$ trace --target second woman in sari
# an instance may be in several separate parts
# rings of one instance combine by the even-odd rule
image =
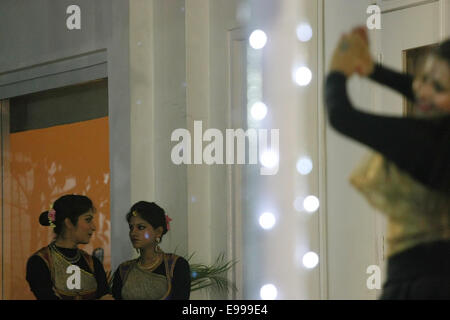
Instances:
[[[183,258],[174,254],[166,253],[159,248],[163,235],[167,233],[169,227],[168,222],[169,218],[165,214],[164,210],[153,202],[140,201],[133,205],[127,214],[126,219],[129,225],[129,236],[134,248],[138,250],[140,254],[138,258],[122,263],[117,269],[114,274],[113,286],[112,291],[115,299],[134,300],[185,300],[189,299],[190,293],[190,270],[188,262]]]

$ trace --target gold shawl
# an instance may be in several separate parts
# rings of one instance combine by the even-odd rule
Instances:
[[[396,165],[385,159],[381,154],[373,153],[366,157],[351,175],[350,182],[368,201],[374,207],[388,216],[388,229],[387,236],[389,256],[425,242],[450,239],[450,205],[449,196],[431,190],[415,180],[408,174],[399,169]]]

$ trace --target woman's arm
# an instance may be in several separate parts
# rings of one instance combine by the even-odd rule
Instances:
[[[122,300],[122,294],[121,296],[122,286],[122,281],[120,275],[119,268],[117,268],[113,276],[112,294],[115,300]]]
[[[172,291],[172,300],[188,300],[190,296],[191,282],[191,277],[189,264],[183,257],[179,257],[176,262],[174,270],[172,285],[173,286]]]
[[[347,79],[345,75],[339,72],[331,72],[326,79],[325,98],[330,123],[338,131],[368,146],[381,153],[403,170],[407,172],[417,180],[430,187],[444,191],[448,191],[448,175],[450,141],[448,136],[450,122],[448,117],[441,119],[419,119],[379,116],[366,113],[354,109],[348,97],[346,85]]]
[[[95,276],[97,283],[97,298],[100,298],[109,293],[109,287],[108,285],[106,273],[102,264],[95,256],[92,256],[94,263],[94,268]]]
[[[373,80],[382,85],[387,86],[395,90],[403,95],[409,99],[409,100],[414,101],[415,97],[412,86],[413,86],[413,77],[408,74],[398,72],[391,69],[383,66],[379,64],[375,64],[373,71],[368,77]]]
[[[32,255],[34,256],[30,257],[27,263],[27,269],[26,278],[29,284],[31,290],[35,296],[37,300],[59,300],[58,296],[56,296],[54,291],[52,282],[50,272],[45,262],[37,255]]]
[[[350,64],[355,62],[355,67],[352,73],[357,73],[361,76],[368,77],[382,85],[385,85],[407,97],[409,100],[414,101],[415,97],[412,87],[413,87],[413,77],[407,74],[401,73],[389,68],[384,67],[380,64],[375,63],[370,52],[367,30],[365,26],[354,28],[345,41],[351,46],[347,51],[347,56],[345,53],[340,57],[346,59],[337,63],[338,68],[345,72],[344,66],[352,65]],[[333,59],[338,55],[338,52],[343,50],[336,50]],[[342,47],[342,42],[340,44]]]

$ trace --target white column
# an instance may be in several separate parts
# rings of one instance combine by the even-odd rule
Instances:
[[[208,0],[186,0],[186,64],[187,90],[186,94],[187,104],[187,128],[191,134],[191,156],[192,164],[187,166],[188,194],[188,249],[190,253],[196,252],[192,262],[198,261],[207,264],[211,262],[211,234],[210,229],[212,209],[210,202],[210,170],[208,165],[200,164],[194,164],[194,121],[202,121],[203,133],[208,127],[210,100],[210,41],[209,37],[210,27],[210,5]],[[195,292],[191,298],[207,299],[206,292]]]
[[[185,83],[186,79],[185,54],[185,13],[183,0],[131,0],[130,39],[131,127],[131,201],[153,201],[163,208],[172,220],[169,232],[164,236],[161,246],[165,252],[175,252],[183,256],[187,254],[188,241],[187,212],[187,174],[185,165],[177,165],[171,161],[171,152],[176,143],[171,141],[172,132],[177,129],[186,127],[186,108]]]
[[[131,203],[141,200],[152,201],[155,197],[155,169],[154,154],[153,150],[154,146],[154,120],[153,116],[154,112],[154,45],[154,0],[132,0],[130,3],[130,58],[131,134]]]

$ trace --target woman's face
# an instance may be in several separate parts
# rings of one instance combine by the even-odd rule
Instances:
[[[417,100],[416,105],[421,112],[427,112],[450,113],[450,65],[444,60],[431,55],[427,59],[425,63],[421,74],[416,77],[413,83],[413,89]]]
[[[89,211],[85,213],[78,217],[78,221],[76,226],[74,227],[73,232],[74,239],[76,243],[83,244],[88,244],[92,236],[96,229],[94,221],[94,214],[91,209]]]
[[[154,246],[156,242],[156,238],[161,236],[162,231],[161,227],[154,229],[147,221],[143,219],[138,215],[132,216],[129,222],[129,233],[130,239],[134,248],[139,249],[150,247]]]

